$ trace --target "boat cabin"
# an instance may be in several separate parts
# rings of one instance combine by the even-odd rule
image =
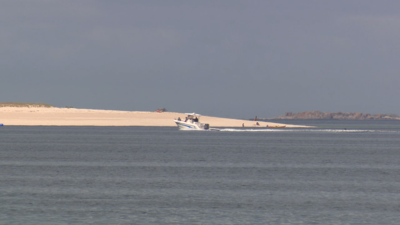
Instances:
[[[187,113],[187,118],[188,120],[192,120],[194,122],[199,122],[199,117],[201,116],[200,114],[190,113],[191,114]]]
[[[188,115],[188,119],[193,120],[195,122],[199,122],[199,116],[193,115]]]

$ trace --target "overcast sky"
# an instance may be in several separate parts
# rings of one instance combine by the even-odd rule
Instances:
[[[271,117],[281,115],[288,111],[295,112],[318,110],[326,112],[400,113],[398,98],[400,94],[400,1],[376,0],[274,0],[203,0],[199,1],[177,0],[86,0],[82,1],[30,0],[10,0],[1,2],[0,13],[0,102],[43,102],[59,107],[71,106],[81,108],[140,111],[152,111],[162,107],[174,112],[195,112],[205,115],[234,118]]]

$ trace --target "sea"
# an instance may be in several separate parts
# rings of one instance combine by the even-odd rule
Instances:
[[[400,224],[400,121],[375,121],[291,120],[274,122],[309,125],[314,128],[223,128],[219,131],[180,131],[175,127],[68,127],[46,126],[0,126],[0,224],[48,225],[61,224],[241,224]]]

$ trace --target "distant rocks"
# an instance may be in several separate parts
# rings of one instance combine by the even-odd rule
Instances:
[[[315,120],[322,119],[331,120],[329,119],[336,120],[400,120],[399,116],[395,114],[378,114],[372,115],[368,113],[364,114],[365,113],[353,113],[331,112],[309,111],[305,111],[307,112],[294,113],[290,112],[286,112],[284,116],[279,116],[272,119],[300,119]]]

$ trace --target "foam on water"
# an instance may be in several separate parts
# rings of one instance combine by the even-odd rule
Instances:
[[[339,133],[361,133],[386,132],[397,132],[399,131],[391,130],[384,130],[364,129],[285,129],[241,129],[227,128],[225,129],[221,129],[218,131],[231,132],[318,132]]]

